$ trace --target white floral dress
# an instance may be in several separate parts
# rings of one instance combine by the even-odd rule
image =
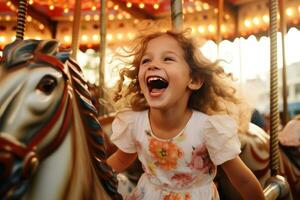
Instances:
[[[213,182],[216,172],[216,166],[221,164],[238,156],[240,152],[240,143],[238,138],[236,124],[228,115],[216,115],[210,116],[194,110],[190,119],[183,130],[174,137],[170,139],[162,139],[158,138],[152,133],[148,116],[148,110],[139,112],[129,111],[125,111],[118,113],[112,124],[112,129],[113,133],[111,137],[112,141],[123,151],[129,153],[133,153],[137,152],[139,160],[141,161],[145,173],[141,177],[136,188],[124,199],[133,200],[202,200],[219,199],[218,192]]]

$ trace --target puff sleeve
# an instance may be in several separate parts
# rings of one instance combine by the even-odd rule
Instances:
[[[226,115],[215,115],[211,116],[208,116],[206,125],[204,127],[204,141],[212,161],[215,165],[219,165],[238,156],[240,154],[241,150],[240,151],[241,145],[238,137],[237,130],[237,126],[234,120]]]
[[[134,116],[135,116],[133,111],[122,111],[117,114],[113,122],[112,123],[112,130],[111,141],[121,150],[127,153],[135,153],[136,151],[133,135]]]

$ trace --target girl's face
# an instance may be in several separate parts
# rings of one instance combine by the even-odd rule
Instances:
[[[180,108],[177,106],[185,107],[187,106],[188,100],[192,90],[196,90],[200,88],[202,84],[202,81],[193,81],[190,75],[190,70],[188,65],[184,58],[184,52],[175,39],[171,36],[165,34],[149,41],[145,52],[141,60],[138,76],[139,83],[142,91],[151,109],[152,108],[163,109]]]

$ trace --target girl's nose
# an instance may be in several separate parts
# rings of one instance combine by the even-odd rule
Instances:
[[[160,69],[158,64],[154,62],[150,63],[149,64],[148,70],[159,70]]]

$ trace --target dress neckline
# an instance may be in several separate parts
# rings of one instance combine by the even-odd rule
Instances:
[[[192,110],[192,113],[189,119],[186,124],[183,128],[183,129],[178,132],[175,136],[168,138],[161,138],[155,135],[152,130],[150,122],[149,113],[149,109],[147,113],[146,111],[147,122],[147,126],[149,130],[151,137],[152,137],[160,141],[168,141],[173,140],[179,137],[183,134],[185,130],[189,125],[189,124],[192,119],[194,114],[194,110]]]

